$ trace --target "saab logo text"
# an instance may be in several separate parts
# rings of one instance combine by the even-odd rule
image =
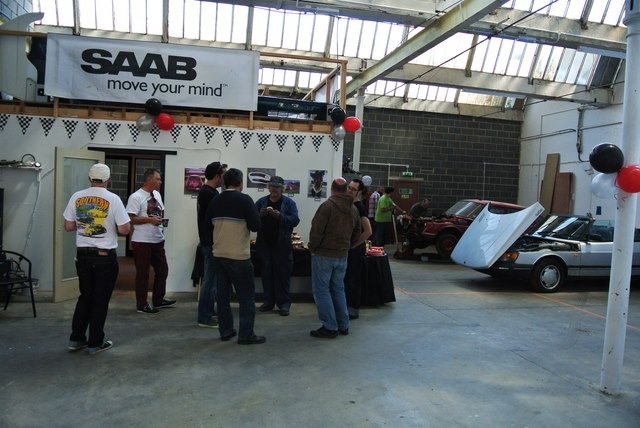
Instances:
[[[162,55],[150,53],[145,55],[140,63],[135,53],[127,51],[120,51],[113,59],[113,54],[109,51],[101,49],[87,49],[82,52],[82,60],[86,63],[80,66],[85,72],[93,74],[104,74],[117,75],[123,72],[127,72],[137,77],[145,77],[150,74],[154,74],[164,79],[186,80],[190,81],[195,79],[197,76],[195,69],[197,62],[194,58],[178,56],[167,55],[166,63]]]

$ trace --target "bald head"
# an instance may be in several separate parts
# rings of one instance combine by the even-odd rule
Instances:
[[[331,188],[332,193],[346,193],[347,189],[347,181],[343,178],[341,177],[337,177],[332,181]]]

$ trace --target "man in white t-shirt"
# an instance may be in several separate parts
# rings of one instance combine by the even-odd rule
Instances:
[[[113,343],[109,340],[105,341],[103,328],[105,323],[110,299],[119,271],[116,251],[118,234],[127,235],[130,230],[130,220],[120,197],[106,189],[111,176],[108,165],[97,163],[91,167],[88,174],[91,187],[77,192],[72,195],[63,213],[65,231],[76,231],[76,266],[80,292],[72,320],[72,332],[70,336],[68,348],[73,352],[88,347],[90,355],[112,348]],[[89,328],[89,337],[85,336]]]
[[[126,208],[134,228],[131,241],[136,271],[136,301],[137,311],[141,313],[159,313],[158,308],[164,308],[174,306],[176,301],[165,298],[166,288],[166,279],[168,275],[168,266],[164,246],[163,220],[164,206],[159,192],[162,182],[161,174],[159,170],[151,168],[146,170],[144,174],[142,187],[129,196]],[[147,301],[150,266],[154,268],[154,281],[152,293],[152,305]]]

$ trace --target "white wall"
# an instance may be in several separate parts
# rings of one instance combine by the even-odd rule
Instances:
[[[53,262],[53,217],[63,215],[53,211],[55,147],[78,148],[108,147],[147,150],[170,150],[178,152],[176,156],[168,155],[163,176],[165,185],[164,199],[170,224],[166,231],[166,249],[170,269],[167,287],[169,291],[193,291],[191,276],[197,239],[195,199],[183,192],[185,167],[203,166],[218,159],[246,173],[247,168],[275,168],[277,174],[287,179],[300,180],[301,193],[294,196],[299,209],[301,224],[295,229],[307,243],[310,222],[320,202],[307,197],[305,191],[309,178],[309,170],[323,169],[328,171],[326,177],[329,182],[341,173],[343,144],[335,145],[329,135],[310,133],[214,127],[199,124],[200,132],[194,140],[187,125],[175,125],[180,131],[175,140],[170,132],[162,130],[155,143],[150,132],[142,132],[135,142],[128,126],[135,123],[126,121],[60,118],[54,120],[47,135],[43,120],[52,118],[1,114],[0,119],[0,159],[20,160],[25,153],[33,154],[42,165],[41,171],[6,168],[0,168],[0,187],[5,188],[4,230],[4,249],[22,252],[33,261],[34,276],[40,279],[40,292],[52,292]],[[267,194],[256,189],[244,189],[254,200]],[[222,129],[235,130],[234,136],[225,144]],[[88,131],[88,123],[98,123],[98,129],[93,138]],[[259,143],[258,134],[266,135],[269,139],[263,151]],[[215,128],[215,134],[207,144],[204,130]],[[276,135],[287,140],[281,152],[276,141]],[[240,135],[241,130],[250,137],[245,149]],[[112,139],[107,127],[120,124]],[[299,151],[294,143],[293,136],[302,137]],[[19,121],[31,117],[29,127],[22,127]],[[319,139],[319,148],[314,145],[312,138]]]
[[[534,101],[525,108],[525,119],[522,126],[519,191],[518,203],[528,206],[538,200],[542,182],[547,153],[560,153],[560,165],[559,172],[570,172],[574,174],[573,214],[585,214],[589,212],[598,218],[611,219],[615,218],[616,204],[614,198],[600,199],[593,195],[590,188],[591,180],[597,172],[592,169],[589,162],[589,155],[595,146],[601,143],[608,142],[622,148],[622,113],[623,84],[616,86],[613,96],[614,105],[604,108],[583,108],[575,103],[554,101],[538,102]],[[577,147],[581,133],[582,153],[578,152]],[[601,214],[596,215],[599,206]]]

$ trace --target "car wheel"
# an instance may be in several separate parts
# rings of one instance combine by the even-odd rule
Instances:
[[[564,283],[566,276],[566,271],[564,265],[560,261],[552,259],[543,259],[534,266],[533,273],[531,280],[531,284],[536,291],[546,293],[552,293],[558,291]]]
[[[440,256],[449,258],[459,240],[459,237],[452,233],[443,233],[437,237],[435,244],[437,252]]]

